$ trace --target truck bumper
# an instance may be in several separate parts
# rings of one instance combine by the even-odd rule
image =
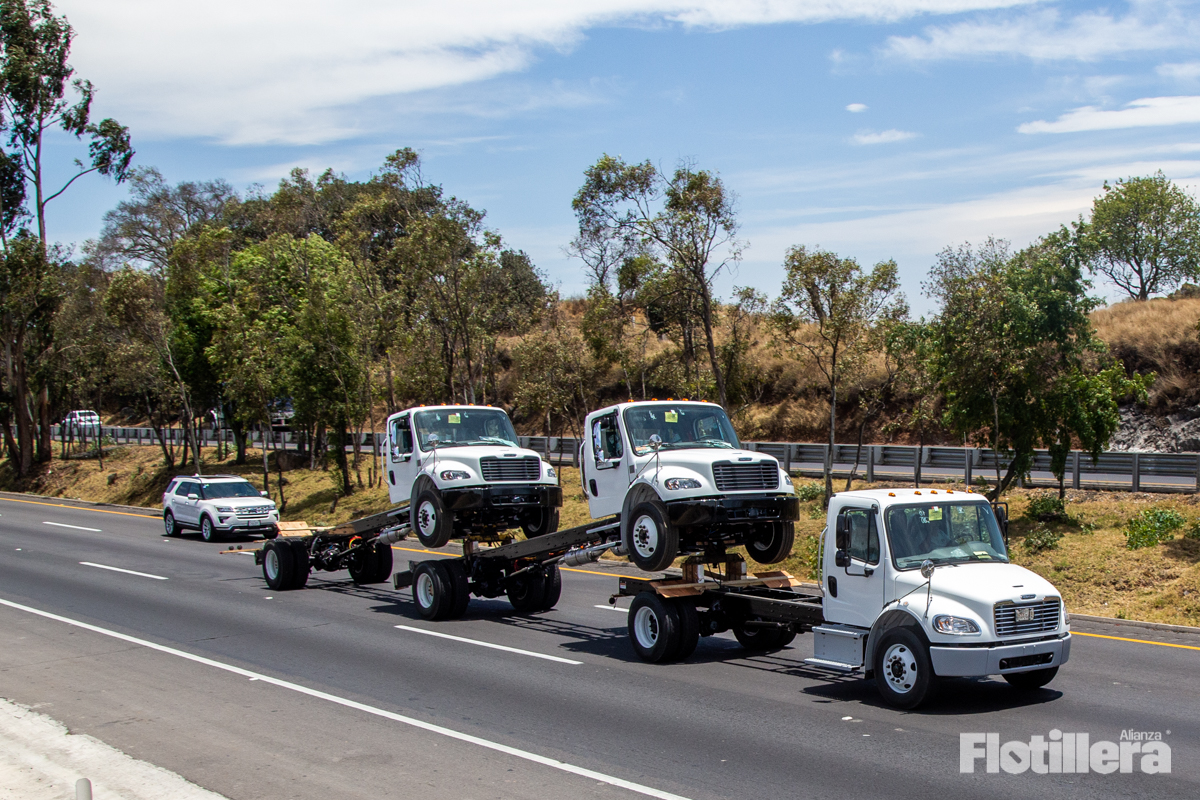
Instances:
[[[930,654],[935,674],[944,677],[968,677],[1023,672],[1060,666],[1069,660],[1071,637],[1068,633],[1061,638],[1021,644],[999,645],[992,647],[930,647]]]
[[[459,490],[447,490],[442,492],[443,501],[448,509],[454,511],[515,510],[539,508],[556,508],[562,505],[562,487],[542,485],[505,485],[503,486],[471,487]]]
[[[733,523],[750,523],[760,521],[796,521],[799,517],[799,500],[793,495],[757,495],[753,496],[689,499],[668,502],[666,506],[670,524],[679,527],[723,525]]]

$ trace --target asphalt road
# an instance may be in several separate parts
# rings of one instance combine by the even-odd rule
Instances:
[[[1200,797],[1200,637],[1077,623],[1073,656],[1049,688],[1022,695],[996,679],[948,681],[936,701],[914,713],[884,707],[870,680],[828,677],[801,664],[812,648],[807,635],[779,654],[746,657],[730,635],[705,638],[691,661],[667,666],[644,665],[629,650],[623,612],[607,607],[617,580],[604,569],[565,572],[563,598],[554,612],[516,617],[505,600],[474,600],[464,620],[429,624],[418,616],[407,591],[355,587],[343,573],[315,574],[304,592],[271,593],[248,555],[223,555],[194,536],[167,540],[158,519],[121,511],[0,496],[0,695],[32,706],[71,727],[232,798],[347,798],[762,797]],[[1117,742],[1123,730],[1160,732],[1173,751],[1170,774],[1055,774],[959,773],[959,733],[995,732],[1003,742],[1047,735],[1053,728]],[[426,556],[398,548],[396,562]]]

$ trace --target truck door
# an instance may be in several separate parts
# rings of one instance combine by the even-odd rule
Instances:
[[[387,469],[389,500],[395,505],[411,499],[412,484],[417,472],[416,460],[414,456],[413,438],[409,413],[402,413],[390,417],[388,421],[387,450]]]
[[[886,570],[881,568],[881,551],[877,509],[870,507],[845,506],[837,514],[844,518],[849,529],[848,565],[840,567],[836,565],[836,536],[827,531],[828,540],[824,549],[824,571],[826,593],[824,601],[826,621],[869,628],[878,615],[883,603]]]
[[[585,450],[585,486],[591,517],[597,518],[620,513],[629,483],[626,464],[626,450],[618,411],[593,418]]]

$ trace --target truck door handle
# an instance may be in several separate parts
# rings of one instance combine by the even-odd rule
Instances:
[[[394,471],[390,470],[389,471],[389,480],[392,485],[395,485],[396,481],[395,480]]]
[[[593,496],[598,497],[598,492],[597,485],[595,479],[591,479],[589,482],[589,487]]]

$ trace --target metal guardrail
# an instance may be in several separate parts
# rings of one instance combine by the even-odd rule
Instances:
[[[980,479],[994,481],[997,459],[990,449],[934,446],[863,445],[855,466],[857,445],[837,444],[833,452],[833,474],[843,480],[853,471],[869,483],[877,480],[908,481],[916,478],[918,449],[921,480],[950,480],[971,484]],[[1073,489],[1097,488],[1160,492],[1200,492],[1200,453],[1103,452],[1095,463],[1087,453],[1073,451],[1068,458],[1065,479]],[[807,477],[821,477],[828,445],[807,443],[742,442],[746,449],[772,455],[791,473]],[[570,437],[521,436],[520,445],[539,453],[552,464],[578,466],[580,440]],[[116,443],[158,445],[155,432],[149,428],[103,426],[103,435]],[[1058,486],[1058,481],[1050,472],[1050,457],[1048,451],[1037,451],[1027,485]],[[293,431],[266,431],[267,447],[286,450],[297,450],[300,437]],[[227,444],[234,442],[230,431],[202,430],[202,446],[216,446],[219,437]],[[382,446],[383,434],[359,433],[359,448],[370,452],[378,435]],[[181,428],[164,429],[163,436],[177,445],[182,444],[185,435]],[[261,447],[264,441],[264,431],[249,431],[247,445]],[[1009,459],[1000,454],[1000,471],[1007,470]],[[61,437],[60,426],[50,428],[56,443]]]

